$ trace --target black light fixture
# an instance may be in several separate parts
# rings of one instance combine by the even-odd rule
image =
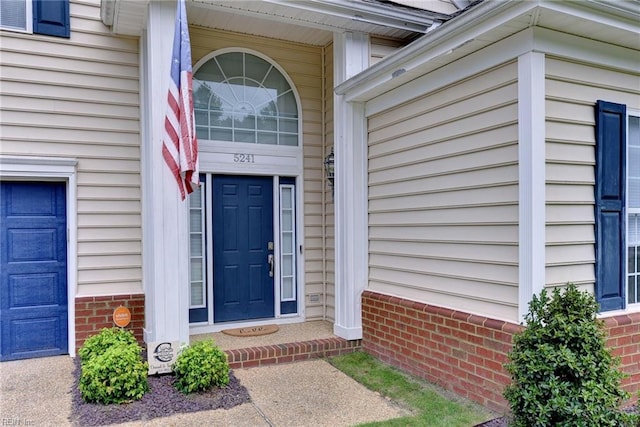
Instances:
[[[332,147],[331,151],[326,157],[324,161],[326,176],[332,191],[332,196],[334,189],[334,165],[335,157],[334,152]]]

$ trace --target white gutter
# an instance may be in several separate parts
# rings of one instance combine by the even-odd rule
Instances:
[[[542,0],[523,1],[519,0],[489,0],[481,3],[445,23],[409,45],[386,57],[381,61],[334,88],[337,95],[346,95],[347,101],[365,102],[382,93],[393,89],[416,77],[420,68],[424,68],[429,63],[450,54],[457,49],[467,43],[472,42],[488,31],[538,8],[544,9],[550,13],[559,12],[570,14],[603,23],[608,20],[609,25],[616,25],[621,29],[632,31],[637,28],[637,24],[631,24],[640,16],[635,3],[597,0],[585,0],[578,2],[561,2]]]
[[[426,33],[432,25],[439,23],[448,19],[447,15],[426,11],[416,11],[409,9],[402,9],[395,7],[384,7],[380,5],[344,0],[309,0],[305,1],[277,0],[262,0],[265,2],[281,6],[338,17],[360,22],[421,33]]]
[[[444,50],[447,54],[464,44],[459,42],[454,45],[445,46],[452,39],[465,31],[474,27],[503,11],[516,6],[524,12],[537,6],[536,1],[516,2],[512,0],[502,1],[484,1],[465,13],[440,26],[421,38],[385,58],[376,64],[344,82],[335,88],[336,95],[344,95],[363,85],[372,86],[374,81],[383,82],[397,79],[398,86],[404,82],[400,76],[432,60],[434,56],[424,55],[428,51],[432,51],[439,47],[446,46]],[[368,101],[366,93],[359,93],[356,101]],[[395,85],[389,84],[389,90]]]
[[[469,0],[451,0],[454,5],[460,10],[461,10],[467,7],[472,2]]]

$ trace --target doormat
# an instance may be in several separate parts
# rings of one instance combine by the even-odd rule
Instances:
[[[233,336],[243,337],[256,336],[266,335],[274,333],[278,331],[279,327],[276,325],[263,325],[261,326],[238,328],[232,329],[222,330],[222,333]]]

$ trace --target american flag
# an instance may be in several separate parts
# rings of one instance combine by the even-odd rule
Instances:
[[[190,43],[185,4],[184,0],[178,0],[173,45],[171,65],[171,75],[168,93],[168,106],[165,118],[165,131],[162,150],[164,159],[176,180],[179,188],[182,200],[199,186],[198,147],[195,129],[192,87],[192,72]]]

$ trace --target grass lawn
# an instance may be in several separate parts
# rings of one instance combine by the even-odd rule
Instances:
[[[364,424],[368,426],[390,426],[469,427],[488,420],[497,416],[478,405],[457,399],[427,382],[411,377],[363,352],[357,352],[331,358],[330,363],[368,388],[413,411],[415,415],[376,423]]]

